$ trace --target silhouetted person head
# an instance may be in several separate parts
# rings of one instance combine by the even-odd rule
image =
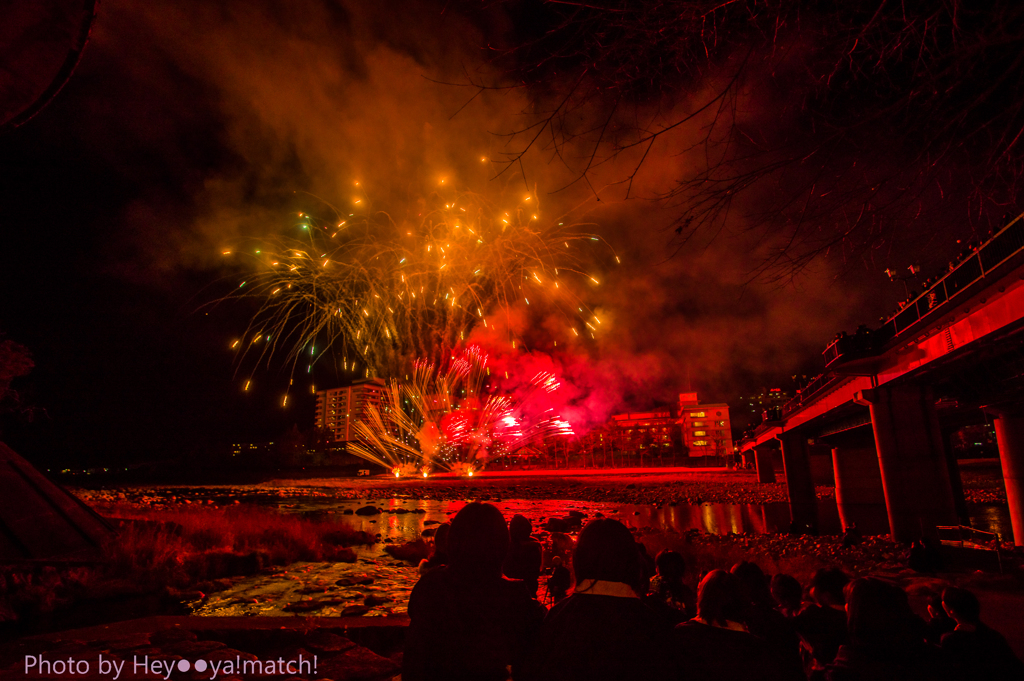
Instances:
[[[505,520],[498,508],[490,504],[473,502],[461,509],[452,520],[448,540],[449,566],[460,574],[473,577],[500,578],[503,562],[507,553],[509,542],[509,534]]]
[[[798,580],[790,575],[780,573],[773,576],[770,583],[770,588],[773,598],[779,607],[786,609],[792,613],[796,613],[801,609],[803,593],[802,587]]]
[[[841,606],[845,604],[845,597],[844,590],[849,581],[849,577],[839,568],[818,569],[812,578],[810,595],[819,605],[824,606],[830,605]]]
[[[434,554],[437,555],[448,556],[448,547],[451,524],[446,522],[438,526],[435,532],[434,541]]]
[[[657,554],[655,561],[656,569],[659,576],[664,580],[671,583],[676,583],[681,581],[685,572],[685,559],[678,553],[671,550],[663,550]]]
[[[737,579],[740,586],[740,596],[750,604],[768,607],[774,607],[767,577],[757,564],[747,561],[743,561],[734,565],[730,572]]]
[[[698,586],[697,603],[698,617],[708,624],[715,624],[721,626],[727,626],[728,621],[739,622],[743,621],[746,605],[740,593],[740,584],[738,579],[732,574],[723,570],[713,570],[704,577]]]
[[[905,592],[899,587],[875,578],[860,578],[848,583],[845,594],[849,635],[853,644],[870,648],[883,653],[899,654],[920,641],[919,632],[914,629],[915,619]]]
[[[980,623],[980,604],[976,596],[971,592],[965,589],[956,587],[947,587],[942,594],[942,603],[947,613],[959,623],[976,625]]]
[[[528,540],[532,532],[532,523],[524,516],[520,514],[515,514],[509,523],[509,529],[510,539],[515,542],[520,542]]]
[[[586,580],[594,580],[624,583],[631,587],[640,595],[642,590],[641,583],[642,577],[639,551],[632,534],[622,523],[610,518],[601,518],[590,521],[580,533],[573,557],[573,566],[577,585]]]

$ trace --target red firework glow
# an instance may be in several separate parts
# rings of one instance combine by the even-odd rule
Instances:
[[[573,435],[573,428],[554,407],[562,384],[552,371],[536,371],[530,380],[507,390],[496,376],[492,381],[489,354],[477,345],[472,345],[453,354],[441,365],[418,359],[408,382],[390,380],[383,392],[381,403],[368,408],[366,417],[356,425],[357,443],[352,447],[355,454],[390,469],[397,476],[421,473],[426,477],[431,469],[438,468],[469,476],[496,457],[536,452],[550,438]]]

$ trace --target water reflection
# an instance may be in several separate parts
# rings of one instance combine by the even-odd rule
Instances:
[[[968,504],[968,513],[972,527],[979,530],[998,533],[1003,541],[1007,541],[1013,538],[1010,516],[1008,507],[1004,505],[980,504]]]
[[[787,503],[757,504],[733,504],[711,503],[696,505],[657,506],[563,500],[505,500],[492,502],[501,509],[506,518],[519,513],[531,520],[536,530],[549,518],[566,516],[571,511],[581,512],[588,519],[601,515],[615,518],[631,527],[673,531],[681,533],[695,529],[714,534],[745,533],[755,534],[786,532],[791,521]],[[420,536],[423,530],[448,520],[468,502],[464,500],[416,500],[392,498],[373,502],[374,506],[385,509],[384,513],[371,516],[345,515],[368,504],[364,501],[342,499],[334,500],[310,499],[305,502],[278,509],[284,512],[294,512],[339,517],[356,528],[392,541],[410,541]],[[819,529],[824,534],[835,534],[841,530],[834,500],[822,500],[819,504]]]
[[[712,534],[758,534],[784,532],[789,529],[790,515],[787,503],[758,504],[735,504],[709,503],[697,506],[687,505],[657,507],[647,506],[623,506],[619,519],[631,526],[683,532],[693,529],[699,529]],[[838,515],[834,503],[826,500],[819,504],[819,526],[822,533],[833,534],[839,531]]]
[[[757,534],[785,532],[789,530],[790,516],[788,503],[752,504],[709,503],[698,505],[658,506],[564,500],[512,500],[492,501],[508,519],[515,514],[522,514],[532,521],[536,530],[548,518],[566,516],[570,510],[582,512],[588,520],[599,513],[619,520],[630,527],[670,530],[682,533],[694,529],[714,534],[744,533]],[[374,501],[372,505],[385,509],[384,513],[372,516],[345,515],[345,511],[354,511],[366,505],[368,501],[321,498],[289,499],[289,507],[279,506],[278,510],[285,513],[296,512],[338,518],[357,529],[395,541],[410,541],[419,537],[423,530],[449,519],[468,502],[464,500],[418,500],[395,498]],[[1005,539],[1013,536],[1007,506],[975,504],[968,507],[972,526],[977,529],[999,533]],[[818,504],[819,530],[821,534],[839,534],[842,528],[834,499],[821,499]]]

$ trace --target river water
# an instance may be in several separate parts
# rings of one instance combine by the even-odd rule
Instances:
[[[309,614],[318,616],[359,615],[378,616],[405,612],[409,593],[420,575],[417,568],[386,553],[385,546],[416,540],[426,531],[448,520],[468,502],[464,500],[377,499],[373,501],[310,497],[282,499],[276,506],[279,511],[338,520],[373,535],[380,534],[379,544],[356,547],[356,563],[297,563],[274,573],[238,579],[231,588],[192,604],[195,614],[214,616]],[[790,523],[787,503],[755,504],[643,505],[565,500],[510,500],[492,501],[508,519],[517,514],[525,515],[538,530],[547,518],[565,516],[572,510],[583,514],[588,519],[602,516],[615,518],[630,527],[682,533],[695,529],[712,534],[784,532]],[[1008,511],[1004,506],[977,505],[970,510],[975,528],[1005,533],[1009,531]],[[819,500],[819,524],[822,534],[837,534],[841,528],[834,499]],[[384,509],[384,513],[368,516],[353,513],[367,504]]]

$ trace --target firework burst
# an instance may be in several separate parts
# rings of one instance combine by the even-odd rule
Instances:
[[[542,372],[532,378],[529,391],[520,398],[494,391],[487,378],[488,355],[476,345],[452,355],[440,367],[420,359],[415,363],[411,381],[404,383],[391,379],[383,392],[380,404],[369,406],[363,419],[355,423],[356,441],[350,445],[350,452],[391,470],[396,476],[426,473],[436,468],[468,475],[483,468],[491,458],[540,447],[547,438],[573,435],[572,427],[551,409],[543,406],[544,396],[556,392],[560,386],[555,375]]]
[[[592,313],[576,292],[599,282],[593,272],[594,248],[604,241],[571,225],[542,223],[535,195],[525,195],[508,211],[495,207],[477,194],[453,192],[432,195],[433,206],[411,220],[396,220],[383,211],[344,215],[329,206],[330,220],[301,212],[290,234],[247,245],[238,251],[253,259],[250,272],[233,296],[258,299],[260,306],[244,334],[232,346],[244,356],[256,353],[261,360],[286,350],[294,371],[299,363],[311,365],[329,349],[345,371],[370,376],[404,374],[413,356],[446,356],[478,324],[486,325],[488,317],[516,306],[542,303],[564,314],[568,333],[592,324]]]

